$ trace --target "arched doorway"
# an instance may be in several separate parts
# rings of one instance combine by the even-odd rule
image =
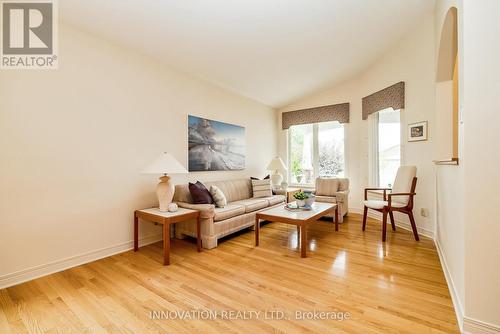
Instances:
[[[458,63],[459,59],[458,54],[458,17],[457,8],[451,6],[446,15],[442,27],[440,43],[438,48],[436,78],[436,83],[437,137],[438,157],[445,162],[458,162],[459,154],[459,71]]]

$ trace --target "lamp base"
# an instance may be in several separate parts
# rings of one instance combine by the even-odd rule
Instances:
[[[271,175],[271,181],[273,188],[276,188],[281,186],[281,182],[283,181],[283,177],[280,173],[276,171],[275,173]]]
[[[161,177],[160,178],[160,182],[158,183],[156,192],[158,197],[159,207],[160,212],[167,212],[169,204],[171,203],[173,198],[175,189],[174,185],[170,181],[170,177],[166,175]]]

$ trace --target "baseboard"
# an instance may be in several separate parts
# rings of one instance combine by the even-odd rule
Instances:
[[[417,230],[419,234],[420,235],[425,236],[434,240],[434,232],[435,231],[424,228],[417,226]],[[409,223],[396,219],[395,218],[395,222],[396,226],[406,230],[412,231],[411,225]],[[382,221],[382,214],[376,211],[370,210],[368,212],[368,217]],[[349,208],[349,213],[354,213],[358,214],[363,215],[363,209],[359,208]]]
[[[15,285],[54,273],[61,271],[87,263],[107,257],[133,249],[133,240],[127,242],[78,255],[62,259],[33,267],[12,273],[0,276],[0,289],[6,288]],[[142,246],[157,242],[162,240],[162,233],[148,236],[139,239],[139,245]]]
[[[491,324],[474,319],[466,317],[464,317],[463,328],[463,333],[468,334],[499,334],[500,332],[500,326]]]
[[[464,316],[463,307],[460,301],[454,282],[452,278],[445,258],[441,248],[438,240],[435,240],[435,244],[440,261],[445,277],[451,296],[457,319],[461,333],[464,333]]]

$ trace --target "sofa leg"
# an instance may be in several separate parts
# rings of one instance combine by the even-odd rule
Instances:
[[[213,236],[214,237],[202,237],[202,247],[206,249],[212,249],[217,247],[217,237]]]
[[[178,239],[182,239],[180,240],[187,238],[185,237],[187,236],[182,233],[178,231],[177,230],[176,228],[175,233],[175,238]]]

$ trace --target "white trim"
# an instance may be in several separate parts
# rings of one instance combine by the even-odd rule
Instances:
[[[463,307],[458,296],[459,296],[457,291],[446,261],[438,240],[435,238],[435,243],[437,251],[440,261],[451,296],[457,319],[458,324],[461,332],[464,333],[464,318]]]
[[[496,325],[470,318],[466,317],[464,317],[464,322],[462,332],[468,334],[496,334],[500,333],[500,326]]]
[[[431,230],[417,226],[417,230],[419,234],[420,235],[425,236],[434,240],[434,234],[433,230]],[[409,223],[399,220],[395,218],[395,222],[396,226],[406,230],[412,231],[411,225]],[[379,220],[380,222],[382,219],[382,214],[378,212],[369,209],[368,213],[368,217]],[[348,212],[363,215],[363,209],[359,208],[350,208],[349,207]]]
[[[133,240],[119,244],[103,248],[78,255],[65,258],[19,271],[0,276],[0,289],[6,288],[15,285],[54,273],[58,272],[87,263],[91,262],[133,249]],[[139,245],[144,246],[162,240],[162,233],[148,236],[139,239]]]

